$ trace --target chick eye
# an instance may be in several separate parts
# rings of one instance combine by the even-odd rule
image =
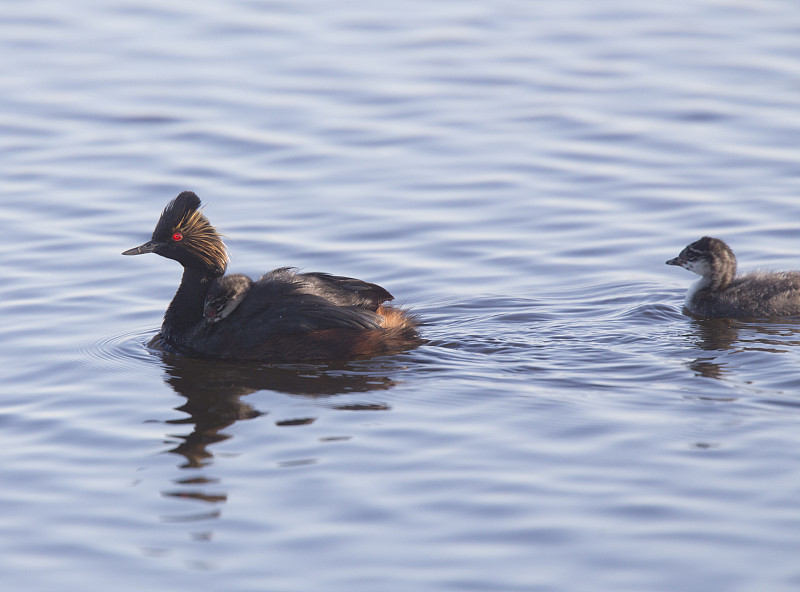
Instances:
[[[172,236],[172,240],[178,242],[176,241],[180,241],[184,238],[183,237],[182,233],[178,232],[175,232]]]

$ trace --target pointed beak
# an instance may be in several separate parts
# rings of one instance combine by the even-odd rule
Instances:
[[[146,253],[150,253],[155,252],[156,248],[162,244],[151,240],[141,245],[131,249],[122,252],[122,255],[138,255]]]
[[[674,258],[667,261],[666,262],[667,265],[672,265],[684,267],[685,262],[680,256]]]

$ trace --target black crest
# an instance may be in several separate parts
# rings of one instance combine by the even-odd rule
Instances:
[[[181,226],[181,222],[189,218],[191,214],[197,212],[201,205],[200,199],[194,192],[188,191],[183,191],[177,197],[170,201],[163,211],[152,235],[153,240],[166,240],[177,229]]]

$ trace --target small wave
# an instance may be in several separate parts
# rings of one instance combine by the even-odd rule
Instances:
[[[150,363],[158,361],[150,344],[152,340],[154,330],[139,330],[126,333],[78,342],[77,351],[91,358],[100,360],[121,362],[132,366],[136,366],[143,362]]]
[[[671,321],[678,320],[684,317],[680,307],[661,303],[645,303],[632,306],[622,311],[619,315],[622,318],[637,322],[649,323],[655,321]]]

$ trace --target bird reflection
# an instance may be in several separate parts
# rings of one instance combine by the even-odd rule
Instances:
[[[389,375],[399,368],[391,362],[374,360],[326,365],[267,366],[251,362],[213,362],[182,357],[159,351],[165,370],[165,382],[186,401],[176,409],[187,416],[165,422],[175,426],[192,426],[189,434],[172,434],[169,439],[178,444],[167,451],[185,458],[180,469],[201,469],[210,465],[212,457],[211,446],[232,437],[223,431],[236,422],[255,418],[267,414],[241,399],[246,395],[263,390],[277,391],[305,397],[330,397],[338,394],[388,390],[396,384]],[[199,501],[214,505],[226,502],[227,496],[218,479],[196,473],[173,481],[174,488],[161,492],[163,496],[178,499]],[[163,517],[164,521],[175,522],[206,520],[219,517],[219,509],[191,514]],[[389,406],[370,404],[363,405],[351,403],[332,408],[352,409],[389,410]],[[315,421],[315,416],[274,422],[278,426],[306,425]]]
[[[200,467],[212,455],[206,447],[231,437],[221,431],[239,420],[251,419],[265,414],[240,399],[244,396],[257,391],[268,390],[310,397],[326,397],[338,394],[391,389],[396,381],[382,374],[391,369],[378,367],[379,374],[365,361],[360,365],[343,363],[331,366],[309,365],[267,366],[256,363],[212,362],[165,354],[163,356],[167,383],[187,401],[176,409],[185,413],[187,417],[167,422],[176,425],[192,425],[194,430],[189,435],[176,436],[182,443],[169,451],[186,457],[185,467]],[[342,405],[342,409],[366,408],[375,409],[388,407],[369,405]],[[278,423],[286,425],[312,422],[317,418],[305,418]]]
[[[719,362],[713,352],[721,353],[736,350],[746,351],[751,350],[782,352],[800,345],[800,319],[788,319],[749,321],[723,318],[709,319],[694,317],[688,337],[700,349],[710,354],[699,357],[688,364],[691,369],[699,375],[711,378],[722,378],[726,372],[724,364]]]

